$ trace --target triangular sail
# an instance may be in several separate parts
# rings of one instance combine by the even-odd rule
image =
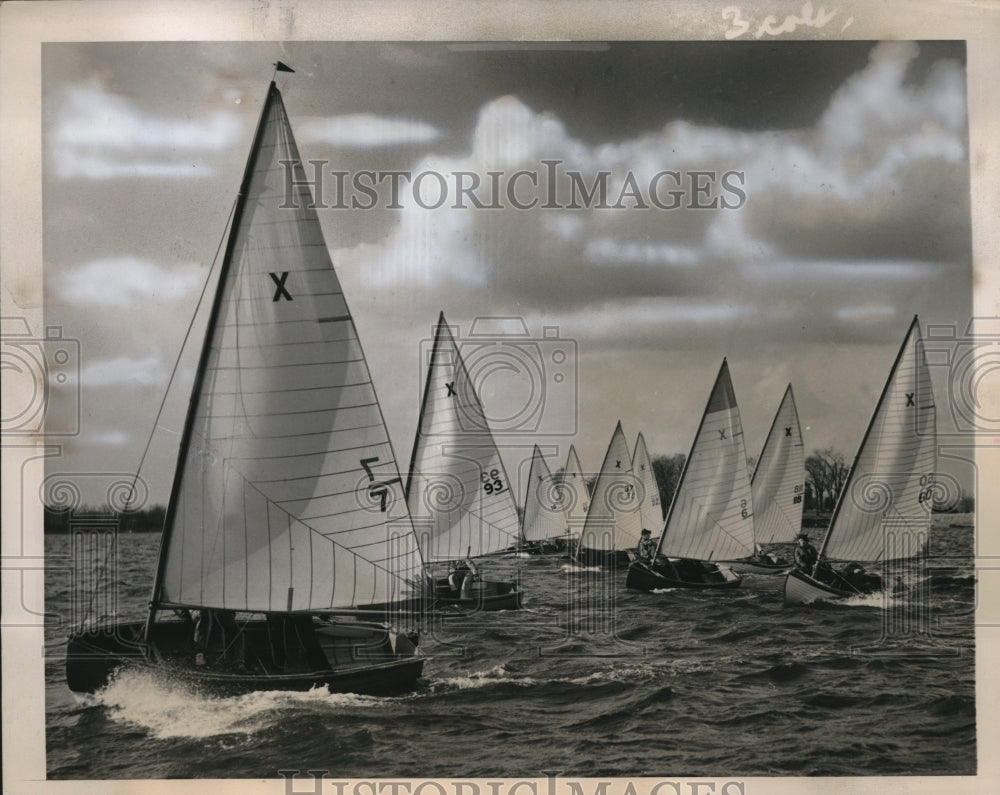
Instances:
[[[407,486],[407,501],[418,534],[421,551],[427,561],[438,561],[480,556],[500,551],[518,542],[520,525],[511,487],[474,386],[460,356],[459,349],[442,313],[437,326]]]
[[[575,447],[571,445],[569,451],[565,468],[560,482],[562,491],[562,501],[566,508],[566,513],[570,537],[580,538],[589,508],[590,498],[584,475]]]
[[[929,537],[936,465],[936,412],[929,371],[922,343],[918,319],[914,318],[897,358],[837,504],[821,553],[826,558],[867,562],[913,557],[921,551]]]
[[[632,471],[632,462],[620,421],[616,427],[591,496],[590,504],[580,541],[581,548],[608,551],[623,551],[636,548],[641,530],[641,518],[637,496],[636,479]]]
[[[779,543],[792,542],[801,530],[805,479],[804,446],[792,388],[788,385],[756,464],[751,481],[755,538],[757,543]]]
[[[398,469],[356,330],[325,244],[280,94],[272,82],[246,172],[194,392],[165,531],[153,607],[179,605],[257,611],[310,611],[390,602],[411,595],[410,584],[419,578],[422,564],[405,505]]]
[[[528,479],[525,500],[522,535],[525,541],[534,542],[565,536],[567,528],[566,515],[564,510],[563,495],[559,485],[553,477],[539,448],[535,444]]]
[[[655,532],[662,528],[663,518],[659,490],[642,432],[637,439],[632,459],[634,472],[639,490],[641,527]]]
[[[711,561],[740,558],[753,552],[753,508],[742,426],[726,360],[721,367],[667,516],[659,544],[659,553],[671,557]]]

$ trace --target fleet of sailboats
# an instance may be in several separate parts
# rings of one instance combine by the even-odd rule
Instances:
[[[280,92],[272,81],[257,126],[227,240],[183,430],[146,621],[82,628],[68,639],[66,681],[73,691],[92,692],[104,686],[122,665],[155,670],[228,692],[323,687],[379,694],[413,686],[425,665],[416,637],[370,615],[453,606],[478,610],[519,609],[523,596],[519,584],[472,575],[458,587],[455,575],[461,565],[511,549],[567,548],[580,565],[628,566],[625,587],[646,591],[680,587],[733,588],[743,580],[727,563],[753,574],[787,571],[789,562],[765,558],[762,545],[787,545],[801,532],[805,479],[803,438],[791,385],[786,389],[752,474],[748,472],[743,430],[728,365],[723,359],[666,516],[642,432],[631,455],[619,420],[591,491],[572,444],[563,470],[553,475],[539,447],[534,445],[520,519],[512,485],[458,343],[442,312],[437,322],[405,489],[351,312],[327,250]],[[840,598],[881,590],[884,578],[859,566],[915,557],[927,546],[936,468],[935,406],[918,320],[914,318],[888,378],[836,506],[815,567],[791,569],[783,587],[787,604]],[[642,530],[659,533],[654,556],[639,557]],[[295,181],[287,181],[286,163],[295,164]]]

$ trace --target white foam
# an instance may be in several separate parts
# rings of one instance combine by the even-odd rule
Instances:
[[[106,707],[110,718],[115,721],[143,728],[157,739],[176,738],[204,738],[230,734],[251,735],[268,728],[278,721],[283,710],[308,706],[321,709],[363,706],[367,709],[383,704],[385,699],[348,693],[331,693],[323,686],[304,692],[274,691],[260,691],[244,695],[227,697],[206,695],[181,682],[163,677],[151,672],[124,670],[119,673],[106,688],[95,696],[96,702]]]
[[[597,572],[603,569],[599,566],[583,566],[573,563],[568,563],[560,565],[560,570],[567,573],[592,572]]]

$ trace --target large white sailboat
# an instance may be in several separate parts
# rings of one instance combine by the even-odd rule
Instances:
[[[442,311],[436,327],[406,490],[408,505],[423,556],[428,563],[451,563],[453,568],[467,566],[471,559],[504,551],[519,541],[520,523],[511,486],[480,401],[452,333]],[[434,582],[434,600],[437,605],[456,605],[484,610],[515,609],[521,607],[521,591],[516,583],[479,579],[463,594],[452,577],[438,575]]]
[[[338,614],[368,607],[388,608],[418,598],[423,564],[406,508],[399,472],[352,316],[327,250],[280,92],[273,81],[268,91],[237,200],[180,444],[173,486],[167,509],[147,621],[84,629],[70,637],[66,663],[67,682],[74,691],[94,692],[122,665],[160,671],[218,690],[308,689],[322,684],[333,690],[381,693],[413,684],[425,662],[412,639],[384,625]],[[296,180],[287,193],[285,162],[294,164]]]
[[[785,603],[800,603],[841,598],[882,590],[883,576],[866,570],[860,565],[912,558],[925,549],[930,533],[936,466],[936,412],[930,376],[921,337],[918,317],[914,317],[875,409],[839,498],[813,570],[794,569],[786,578],[784,592]]]
[[[742,427],[727,363],[724,359],[716,380],[664,523],[654,561],[635,560],[630,567],[626,583],[627,587],[646,591],[674,587],[724,588],[738,586],[742,579],[727,566],[720,566],[713,562],[749,555],[753,548],[753,507]]]

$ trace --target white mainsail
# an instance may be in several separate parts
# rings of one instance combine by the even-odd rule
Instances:
[[[583,528],[589,508],[590,498],[584,475],[575,447],[571,445],[569,451],[565,468],[560,482],[562,490],[562,500],[565,505],[570,535],[575,538],[579,538]]]
[[[474,557],[501,551],[518,542],[520,524],[510,484],[482,407],[451,331],[442,312],[437,325],[407,485],[407,501],[425,561],[438,561]]]
[[[530,542],[536,542],[559,537],[565,537],[567,529],[566,514],[564,510],[563,493],[559,485],[552,475],[539,447],[535,444],[533,452],[527,484],[522,529],[523,540]]]
[[[742,426],[727,363],[724,359],[665,521],[659,544],[659,553],[673,558],[689,558],[707,561],[732,559],[747,556],[753,552],[753,508]]]
[[[638,496],[640,500],[640,518],[642,527],[654,532],[661,528],[664,520],[658,486],[642,433],[639,433],[632,458],[633,466],[633,471],[637,479]]]
[[[632,462],[620,420],[614,432],[590,499],[590,504],[580,541],[580,548],[605,551],[625,551],[636,547],[640,538],[641,526],[640,506],[637,497],[636,479],[632,470]]]
[[[751,480],[755,539],[757,543],[791,543],[801,530],[805,479],[804,446],[792,388],[789,383],[764,443]]]
[[[358,336],[324,240],[279,91],[272,82],[244,179],[241,204],[235,215],[195,387],[162,545],[153,606],[190,606],[249,611],[308,611],[386,603],[410,596],[422,566],[395,459]],[[294,168],[291,181],[285,163]]]
[[[869,562],[913,557],[921,551],[929,538],[936,466],[936,412],[929,371],[922,343],[919,322],[915,316],[895,362],[841,494],[820,553],[823,558]]]

